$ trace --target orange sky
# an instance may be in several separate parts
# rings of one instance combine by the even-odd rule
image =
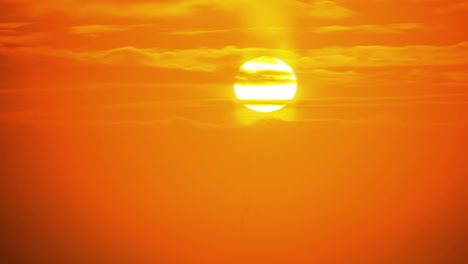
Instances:
[[[464,0],[159,0],[0,0],[0,166],[1,206],[3,213],[1,263],[166,263],[217,264],[230,263],[301,263],[460,264],[468,261],[467,198],[468,52],[466,22],[468,2]],[[259,114],[245,108],[236,101],[232,87],[241,64],[257,56],[275,56],[288,63],[296,72],[299,86],[295,102],[272,114]]]

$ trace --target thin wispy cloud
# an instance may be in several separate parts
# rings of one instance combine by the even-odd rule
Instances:
[[[146,49],[134,47],[125,47],[107,50],[80,52],[69,50],[44,47],[20,48],[11,50],[14,54],[18,53],[66,58],[85,63],[120,65],[137,65],[151,67],[174,69],[180,69],[190,71],[214,72],[226,65],[237,65],[240,60],[245,57],[252,57],[263,54],[274,54],[296,59],[298,70],[344,67],[377,67],[400,66],[425,66],[448,65],[466,65],[468,60],[468,42],[463,42],[452,45],[439,46],[431,45],[387,46],[365,46],[343,47],[338,46],[315,49],[304,51],[300,54],[287,50],[260,48],[239,48],[231,45],[221,49],[212,49],[208,48],[176,50],[154,49]],[[226,64],[226,59],[232,62]],[[8,50],[3,52],[8,54]]]
[[[402,34],[410,31],[424,29],[423,25],[416,23],[405,23],[403,24],[398,24],[376,25],[364,25],[344,26],[340,25],[319,27],[312,30],[313,33],[341,33],[345,32],[354,33],[358,33],[381,34]]]
[[[450,3],[450,1],[446,1],[449,3],[448,4],[446,7],[438,9],[437,11],[443,13],[444,13],[463,12],[468,11],[468,1],[464,0],[465,1],[461,1],[454,3]]]
[[[8,29],[12,30],[13,29],[17,29],[26,26],[31,25],[36,23],[34,22],[4,22],[0,23],[0,29],[4,30]]]
[[[77,35],[86,34],[93,34],[98,33],[113,32],[117,32],[128,31],[151,26],[154,26],[154,24],[147,24],[125,25],[111,25],[96,24],[92,25],[86,25],[74,26],[69,28],[69,32],[73,34],[79,34]]]
[[[61,1],[53,1],[41,2],[22,0],[8,0],[7,2],[20,4],[24,6],[32,16],[38,16],[55,13],[62,13],[77,17],[90,17],[95,16],[118,17],[144,17],[167,18],[194,15],[204,10],[210,10],[215,9],[230,12],[238,12],[245,8],[250,3],[243,0],[224,0],[220,1],[214,0],[163,1],[161,2],[135,1],[126,1],[112,2],[100,0],[91,2],[83,0],[67,0],[66,5]],[[327,19],[338,19],[353,16],[354,12],[338,3],[340,2],[329,0],[316,0],[305,2],[294,0],[280,0],[280,4],[292,12],[296,12],[297,15],[308,16]]]

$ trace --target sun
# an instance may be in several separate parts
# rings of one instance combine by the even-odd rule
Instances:
[[[242,65],[236,78],[236,82],[234,86],[235,93],[240,102],[244,104],[249,109],[260,112],[271,112],[279,110],[285,107],[287,103],[294,98],[297,90],[297,78],[292,68],[284,62],[276,58],[268,56],[262,56],[248,61]]]

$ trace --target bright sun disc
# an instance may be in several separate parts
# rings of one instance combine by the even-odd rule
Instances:
[[[234,86],[235,93],[238,99],[249,109],[260,112],[272,112],[282,109],[288,102],[294,98],[297,90],[297,78],[292,68],[282,61],[276,58],[267,56],[263,56],[251,60],[247,62],[240,68],[239,73],[236,77],[236,82]]]

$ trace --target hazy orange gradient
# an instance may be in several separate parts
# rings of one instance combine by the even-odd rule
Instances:
[[[0,0],[0,109],[1,263],[85,263],[264,264],[305,263],[330,264],[354,263],[369,264],[463,264],[468,262],[468,198],[466,192],[468,185],[468,44],[466,24],[468,2],[464,0],[173,0]],[[246,61],[265,56],[277,58],[293,68],[297,80],[297,92],[293,101],[277,112],[261,113],[249,110],[235,97],[234,84],[239,81],[239,69]],[[249,76],[249,83],[258,81],[256,76]]]

